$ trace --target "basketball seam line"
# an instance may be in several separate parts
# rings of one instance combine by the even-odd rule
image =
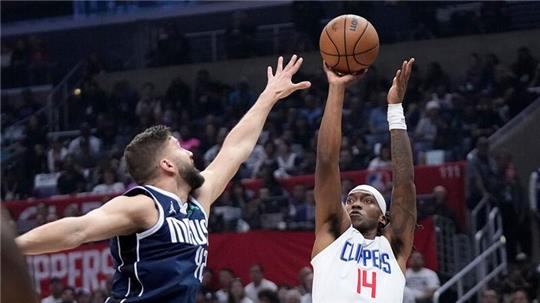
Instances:
[[[365,33],[370,23],[369,23],[366,18],[366,26],[365,26],[363,31],[361,35],[356,42],[353,48],[353,54],[355,49],[357,45],[360,41]],[[361,62],[356,59],[356,56],[353,56],[353,60],[354,59],[356,63],[366,66],[368,66],[368,65]],[[372,50],[373,49],[378,46],[378,42],[377,45],[368,51]]]
[[[340,60],[341,56],[340,58],[339,50],[337,46],[332,39],[326,27],[325,30],[325,31],[330,41],[334,46],[338,54],[338,60],[336,64],[330,67],[333,68],[339,64]]]
[[[359,64],[367,66],[369,66],[369,64],[364,64],[366,63],[361,62],[355,58],[357,57],[355,56],[353,56],[354,60]],[[378,48],[378,43],[377,45],[370,49],[364,52],[368,52],[376,48],[377,46]],[[363,51],[362,53],[364,53]]]
[[[364,51],[352,54],[340,55],[342,54],[334,54],[326,52],[322,50],[320,50],[320,52],[326,55],[331,56],[355,56],[363,54],[368,52],[371,51],[379,46],[379,44],[377,44],[371,48]]]
[[[370,24],[369,21],[366,20],[366,25],[363,30],[360,36],[357,40],[353,48],[353,55],[354,53],[354,49],[355,49],[357,45],[360,41],[365,33],[367,29],[367,28],[369,25]]]
[[[346,28],[347,16],[345,16],[344,25],[344,45],[345,55],[347,55],[346,36]],[[351,71],[347,56],[345,56],[345,59],[349,73],[350,75],[351,73]],[[354,54],[354,50],[353,48],[353,52]]]

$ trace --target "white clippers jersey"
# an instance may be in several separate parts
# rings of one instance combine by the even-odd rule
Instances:
[[[372,240],[365,239],[361,233],[351,226],[338,238],[312,259],[311,264],[313,265],[314,273],[312,296],[314,303],[347,303],[351,302],[360,303],[374,302],[387,303],[402,303],[405,284],[405,278],[394,255],[389,241],[384,236],[379,236]]]

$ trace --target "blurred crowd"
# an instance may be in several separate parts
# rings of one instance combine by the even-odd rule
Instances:
[[[312,303],[311,295],[313,280],[313,270],[309,267],[304,267],[299,270],[297,282],[293,285],[278,284],[265,277],[264,267],[256,262],[249,267],[249,281],[242,281],[231,268],[214,269],[206,267],[203,273],[201,288],[196,299],[196,303]],[[540,286],[540,264],[532,264],[527,256],[522,253],[516,260],[503,278],[485,287],[479,296],[479,303],[528,303],[537,302],[538,290]],[[433,302],[433,294],[441,285],[437,273],[425,267],[422,254],[416,251],[411,255],[406,273],[406,285],[403,303],[426,303]],[[49,296],[42,299],[40,303],[102,303],[110,294],[112,280],[110,276],[103,284],[102,288],[92,291],[82,288],[76,289],[71,286],[64,285],[59,278],[51,278],[49,286]],[[443,297],[441,302],[455,302],[455,299]]]
[[[157,92],[154,84],[149,82],[137,89],[126,81],[118,81],[110,91],[103,90],[92,76],[96,73],[89,67],[88,75],[67,101],[65,118],[70,128],[78,132],[47,134],[45,113],[34,114],[40,105],[29,89],[23,92],[24,96],[15,102],[3,102],[2,119],[2,145],[19,154],[19,159],[3,166],[2,199],[7,200],[55,194],[68,194],[109,191],[130,184],[122,159],[123,148],[133,135],[151,125],[160,123],[170,126],[185,148],[193,152],[197,167],[203,168],[214,158],[228,132],[256,100],[258,92],[253,91],[247,79],[241,77],[235,85],[228,85],[214,80],[209,70],[199,70],[194,88],[189,86],[179,78],[173,79],[165,92]],[[431,164],[464,159],[483,137],[488,137],[533,101],[539,95],[536,89],[540,84],[540,64],[527,48],[519,48],[514,62],[509,66],[500,63],[494,53],[483,56],[474,53],[470,55],[465,73],[459,78],[451,79],[437,62],[430,63],[424,71],[416,66],[409,83],[405,112],[413,147],[416,164]],[[277,188],[273,188],[272,182],[292,176],[313,174],[315,164],[316,134],[322,116],[327,86],[323,72],[319,74],[298,76],[312,80],[312,89],[291,96],[276,106],[269,116],[262,135],[250,158],[239,171],[237,179],[263,178],[271,196],[288,196]],[[348,90],[343,115],[343,141],[340,160],[341,171],[390,168],[388,128],[386,118],[386,92],[391,82],[373,66],[359,84]],[[57,187],[44,193],[35,190],[36,175],[56,174]],[[28,119],[27,124],[9,128],[9,123],[24,118]]]

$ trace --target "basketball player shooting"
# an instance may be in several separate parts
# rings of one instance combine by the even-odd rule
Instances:
[[[388,118],[391,140],[391,150],[393,173],[393,188],[391,206],[391,224],[386,216],[386,203],[381,193],[376,189],[368,185],[359,185],[349,192],[344,206],[341,202],[341,186],[339,164],[339,158],[341,143],[341,129],[342,109],[346,87],[360,77],[351,75],[338,76],[323,64],[329,83],[328,97],[318,136],[317,158],[315,178],[316,222],[316,237],[312,252],[312,263],[314,270],[313,293],[313,302],[382,302],[387,303],[402,302],[405,283],[406,262],[412,250],[416,216],[416,197],[413,173],[413,163],[410,143],[407,133],[402,104],[414,59],[403,62],[402,68],[397,71],[387,95],[388,105]]]
[[[240,166],[249,156],[259,137],[269,112],[275,104],[295,91],[311,87],[309,82],[292,83],[291,77],[299,70],[303,60],[294,55],[284,68],[282,56],[278,60],[275,75],[269,66],[267,72],[267,85],[256,102],[227,136],[219,153],[204,171],[200,172],[194,167],[192,153],[181,147],[177,139],[172,136],[168,128],[163,126],[154,126],[137,135],[125,149],[124,154],[130,175],[140,185],[113,199],[102,206],[80,217],[65,218],[37,228],[17,238],[16,242],[24,254],[39,254],[59,251],[77,247],[83,243],[109,239],[115,266],[112,294],[105,302],[157,302],[164,303],[195,302],[196,296],[207,260],[208,234],[207,223],[211,205],[223,191]]]

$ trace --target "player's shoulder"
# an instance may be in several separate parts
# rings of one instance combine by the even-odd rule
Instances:
[[[128,196],[124,195],[118,196],[110,200],[107,204],[110,207],[120,208],[126,211],[133,212],[146,211],[150,208],[154,208],[154,203],[151,197],[147,196],[142,193],[134,195]]]

